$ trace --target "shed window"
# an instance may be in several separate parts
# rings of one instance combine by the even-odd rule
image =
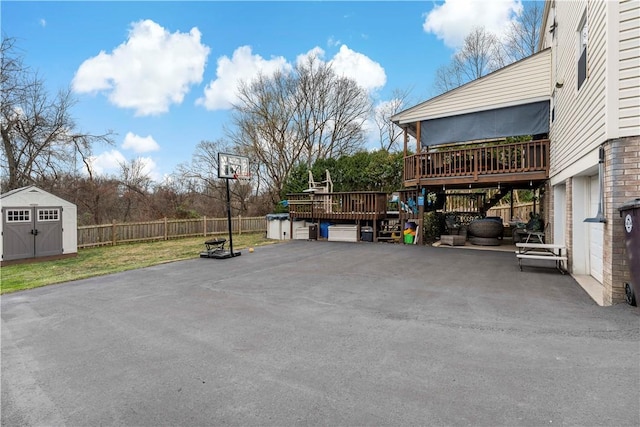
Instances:
[[[9,208],[6,212],[6,223],[27,222],[31,222],[31,209],[15,209],[11,210]]]
[[[38,221],[44,222],[45,221],[58,221],[59,219],[59,209],[39,209],[38,212]]]

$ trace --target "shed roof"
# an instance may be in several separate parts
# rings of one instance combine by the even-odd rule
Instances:
[[[0,195],[0,200],[2,200],[2,205],[5,206],[10,205],[15,206],[19,205],[46,204],[52,205],[53,204],[63,206],[76,205],[53,194],[39,188],[34,185],[30,185],[9,191]]]

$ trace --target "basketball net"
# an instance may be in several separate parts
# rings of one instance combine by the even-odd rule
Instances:
[[[251,179],[250,174],[242,174],[234,173],[233,175],[233,179],[236,180],[240,180],[247,181]]]

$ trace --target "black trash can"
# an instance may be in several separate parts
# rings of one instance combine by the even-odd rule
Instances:
[[[640,198],[636,198],[625,203],[618,208],[623,219],[626,241],[626,249],[631,278],[631,283],[625,283],[625,289],[626,299],[629,304],[636,306],[637,302],[640,297]]]
[[[312,224],[310,225],[309,226],[309,240],[317,240],[318,238],[318,225],[316,224]]]
[[[373,242],[373,227],[367,226],[363,226],[365,227],[361,227],[361,233],[360,240],[363,241],[369,242]]]

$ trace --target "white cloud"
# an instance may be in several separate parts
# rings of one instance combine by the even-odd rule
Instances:
[[[386,73],[382,66],[365,55],[349,49],[346,45],[342,45],[339,51],[330,62],[333,69],[337,75],[348,77],[356,81],[363,88],[371,91],[383,87],[386,83]]]
[[[339,39],[335,39],[334,36],[330,36],[328,40],[327,41],[327,45],[330,47],[336,47],[340,45],[340,43],[341,43]]]
[[[427,14],[423,26],[425,32],[434,34],[450,48],[456,48],[462,45],[465,37],[474,27],[483,26],[489,31],[501,37],[506,30],[511,20],[522,13],[523,8],[521,0],[445,0],[443,4],[437,5]]]
[[[196,27],[192,28],[189,33],[170,33],[152,20],[144,20],[132,24],[127,41],[114,49],[112,53],[101,51],[98,55],[83,62],[78,69],[72,83],[74,91],[81,93],[89,93],[106,92],[111,103],[119,107],[134,109],[137,116],[154,115],[167,112],[171,104],[180,104],[191,85],[201,83],[210,48],[201,43],[201,33]]]
[[[42,17],[39,21],[40,26],[44,28],[45,26],[46,28],[47,23],[45,19],[43,18]]]
[[[126,158],[117,150],[110,150],[102,153],[96,156],[92,156],[90,159],[90,163],[93,170],[97,175],[107,175],[117,173],[120,169],[120,164],[126,163]]]
[[[371,91],[380,88],[386,83],[386,74],[382,66],[365,55],[354,51],[350,49],[346,45],[342,45],[338,52],[329,62],[335,73],[339,76],[344,76],[350,78],[358,83],[363,89]],[[296,63],[300,65],[305,63],[309,57],[315,57],[318,63],[324,63],[325,51],[319,47],[315,47],[307,52],[296,57]]]
[[[142,137],[132,133],[128,132],[125,137],[122,147],[124,149],[130,149],[137,153],[141,153],[160,150],[160,148],[157,142],[150,136]]]
[[[195,103],[203,106],[209,110],[228,109],[237,101],[237,89],[240,81],[248,82],[255,78],[261,73],[266,76],[272,75],[277,71],[290,72],[294,66],[282,57],[275,57],[267,61],[259,55],[254,55],[250,46],[242,46],[235,50],[231,59],[224,55],[218,59],[217,78],[209,83],[205,90],[204,97],[199,98]],[[350,77],[366,90],[374,90],[383,86],[386,82],[386,75],[382,66],[365,55],[349,49],[346,45],[342,45],[339,52],[329,61],[337,75]],[[315,47],[307,52],[296,57],[295,63],[299,64],[310,56],[315,56],[318,61],[324,62],[325,51],[319,47]]]
[[[120,176],[122,169],[122,165],[130,164],[131,162],[127,160],[123,154],[117,150],[110,150],[102,153],[96,156],[92,156],[89,161],[95,175],[102,176]],[[141,172],[145,175],[149,176],[153,181],[160,182],[163,180],[163,176],[158,172],[156,163],[151,157],[138,157],[136,160],[142,165]]]
[[[224,56],[220,57],[217,62],[216,79],[211,81],[205,89],[204,96],[196,101],[196,105],[202,105],[209,110],[228,109],[238,100],[237,95],[237,90],[238,86],[241,81],[249,82],[260,74],[269,76],[280,70],[285,71],[291,70],[291,65],[282,57],[275,57],[268,60],[263,58],[259,55],[254,55],[250,46],[241,46],[235,50],[231,58]]]
[[[324,61],[325,51],[319,47],[315,47],[305,53],[301,54],[296,57],[296,62],[297,66],[307,65],[309,58],[314,58],[315,59],[314,63],[319,64],[323,64],[326,62]]]

